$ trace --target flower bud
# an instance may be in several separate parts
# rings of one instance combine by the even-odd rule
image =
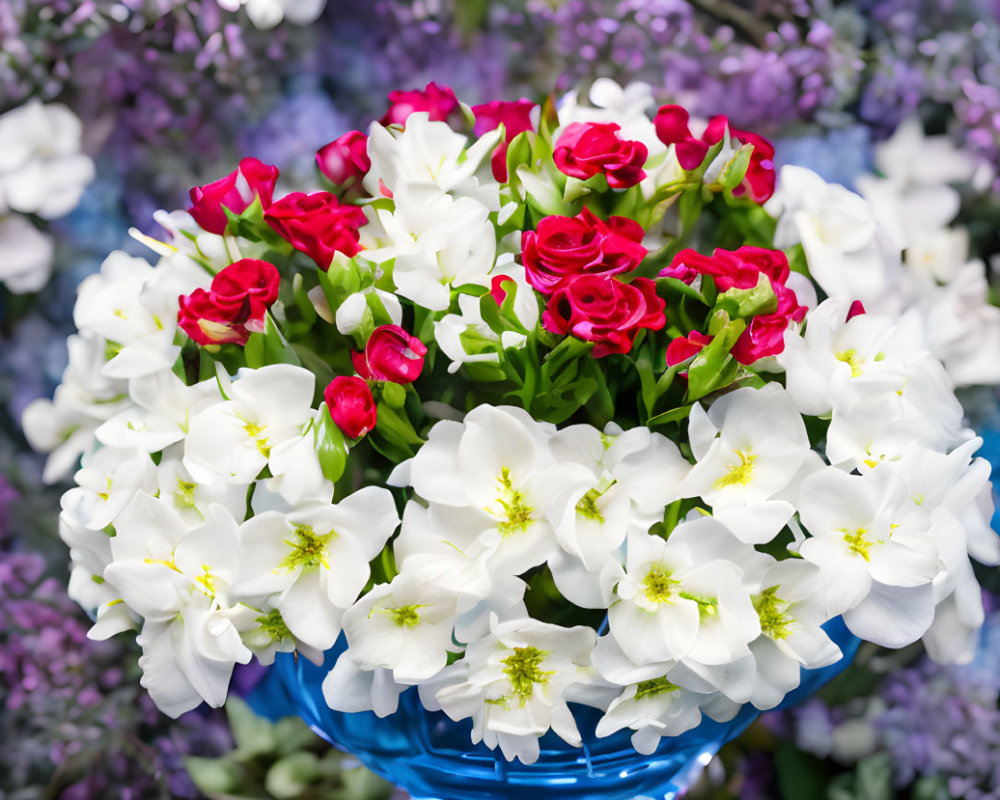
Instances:
[[[324,391],[324,398],[333,422],[348,438],[360,438],[375,427],[377,416],[376,406],[370,389],[366,381],[358,376],[338,376],[333,379]]]
[[[260,197],[262,208],[267,209],[270,205],[279,172],[276,167],[264,164],[256,158],[245,158],[240,161],[238,169],[223,178],[200,187],[193,187],[189,194],[192,204],[188,211],[198,224],[206,231],[220,235],[225,232],[228,220],[224,208],[237,215],[248,209],[256,197]]]

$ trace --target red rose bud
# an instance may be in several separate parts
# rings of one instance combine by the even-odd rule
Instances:
[[[714,337],[704,334],[694,329],[687,337],[678,337],[672,340],[666,349],[666,365],[670,367],[683,362],[700,352]]]
[[[376,328],[367,341],[364,353],[352,352],[352,362],[359,375],[367,380],[389,381],[401,384],[412,383],[421,373],[427,348],[419,338],[412,336],[398,325],[383,325]]]
[[[534,130],[530,115],[537,104],[522,97],[519,101],[495,101],[471,107],[475,117],[474,134],[479,137],[503,124],[505,133],[505,140],[495,148],[491,158],[491,165],[494,178],[499,182],[506,182],[508,178],[506,158],[508,145],[516,136],[525,131]]]
[[[359,244],[359,227],[367,223],[367,219],[363,210],[356,206],[339,204],[336,196],[328,192],[318,192],[311,194],[296,192],[275,201],[264,215],[264,219],[277,233],[294,247],[310,256],[322,271],[328,270],[336,252],[341,252],[350,257],[362,250]]]
[[[773,145],[769,141],[754,133],[730,127],[729,134],[742,144],[751,144],[753,148],[747,172],[741,185],[732,191],[735,196],[740,196],[748,193],[754,202],[762,204],[772,196],[775,188],[776,176],[773,159],[775,153]],[[729,121],[725,116],[716,116],[711,119],[702,138],[706,143],[713,144],[721,141]]]
[[[266,311],[277,299],[280,276],[276,268],[268,262],[252,259],[242,259],[221,270],[213,279],[209,290],[196,289],[189,295],[179,297],[178,325],[199,345],[233,343],[245,345],[250,333],[263,331]]]
[[[728,119],[724,116],[716,116],[711,119],[700,140],[690,132],[688,112],[680,106],[666,105],[660,108],[654,120],[657,136],[666,146],[673,144],[680,164],[685,170],[693,170],[701,165],[710,146],[721,141],[728,125]],[[774,149],[770,142],[755,133],[740,130],[729,126],[729,134],[741,144],[751,144],[753,148],[747,172],[742,184],[732,192],[738,196],[748,193],[755,202],[763,203],[773,195],[775,184]]]
[[[491,281],[491,285],[490,292],[491,296],[498,306],[501,306],[507,297],[507,292],[501,285],[506,281],[512,281],[511,277],[501,274],[493,277]]]
[[[598,174],[605,174],[610,188],[621,189],[633,186],[640,182],[646,174],[643,169],[647,155],[647,148],[641,142],[621,139],[616,132],[621,128],[616,123],[571,123],[557,141],[553,154],[553,158],[558,169],[569,176],[585,180]]]
[[[528,283],[540,293],[549,294],[561,288],[565,282],[579,275],[611,275],[634,270],[648,253],[641,243],[645,232],[635,221],[624,217],[612,217],[606,222],[599,219],[586,207],[577,217],[551,216],[543,218],[535,231],[522,232],[522,258]]]
[[[422,90],[401,91],[397,90],[390,92],[388,98],[391,104],[387,112],[379,122],[386,127],[391,124],[404,125],[407,118],[414,112],[427,112],[431,121],[445,121],[451,112],[458,108],[459,103],[451,88],[431,82]]]
[[[367,136],[359,131],[352,130],[326,145],[317,152],[316,160],[319,171],[334,184],[345,189],[360,183],[372,166],[367,153]]]
[[[638,277],[629,285],[608,276],[582,275],[568,282],[551,296],[543,316],[544,327],[551,332],[559,334],[571,334],[586,341],[594,342],[592,357],[599,358],[615,353],[628,353],[640,328],[658,330],[665,325],[665,301],[657,296],[654,281]]]
[[[862,315],[867,313],[861,300],[853,300],[850,306],[847,314],[846,321],[849,321],[856,316]]]
[[[377,418],[376,406],[370,389],[366,381],[356,376],[338,376],[333,379],[324,391],[324,398],[333,421],[342,432],[350,438],[360,438],[375,427]]]
[[[220,235],[224,233],[228,222],[224,209],[238,215],[251,205],[256,197],[260,198],[264,210],[270,206],[279,171],[276,167],[264,164],[255,158],[245,158],[240,161],[238,169],[221,179],[203,186],[191,188],[189,194],[192,205],[188,210],[197,223],[206,231]]]

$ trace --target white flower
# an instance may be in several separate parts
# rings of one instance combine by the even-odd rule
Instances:
[[[83,468],[73,476],[77,486],[67,492],[86,492],[97,500],[91,507],[91,517],[85,524],[90,529],[101,530],[113,524],[116,517],[140,490],[152,495],[155,490],[155,466],[147,454],[141,451],[112,448],[101,448],[84,460]]]
[[[804,335],[790,328],[785,332],[785,350],[775,357],[786,373],[786,389],[802,413],[817,416],[829,415],[835,406],[849,406],[866,397],[902,390],[907,383],[908,365],[915,359],[926,358],[926,351],[921,349],[922,338],[918,319],[911,314],[895,321],[888,316],[866,313],[846,319],[851,303],[850,298],[829,298],[807,315]]]
[[[796,559],[789,559],[772,565],[761,579],[759,589],[753,596],[753,603],[760,620],[762,635],[749,645],[756,661],[756,676],[751,701],[758,709],[766,710],[777,706],[787,693],[800,684],[800,668],[811,669],[826,667],[843,657],[840,649],[820,627],[827,619],[824,597],[815,590],[820,571],[813,565]]]
[[[662,520],[665,506],[680,497],[679,486],[690,468],[675,444],[664,436],[639,427],[617,435],[606,435],[590,425],[574,425],[557,432],[550,441],[553,451],[563,467],[554,477],[555,485],[546,514],[562,549],[549,559],[549,565],[558,588],[568,600],[584,607],[606,608],[611,603],[613,586],[622,575],[623,545],[628,532],[643,534],[655,523]]]
[[[779,178],[779,191],[766,207],[779,218],[775,236],[775,246],[784,248],[800,242],[803,246],[810,273],[822,289],[831,297],[843,296],[862,300],[868,310],[898,311],[901,306],[899,288],[902,278],[901,248],[895,246],[889,233],[878,226],[873,209],[863,198],[836,184],[828,184],[810,170],[795,166],[783,166]]]
[[[67,106],[56,103],[44,105],[34,100],[0,115],[0,213],[7,208],[24,213],[36,214],[45,219],[54,219],[64,216],[76,207],[85,187],[94,178],[94,165],[91,159],[81,152],[82,125],[79,119]]]
[[[348,652],[360,669],[369,670],[379,668],[391,670],[395,681],[404,684],[418,684],[431,678],[446,666],[448,653],[462,650],[453,640],[453,630],[457,615],[457,599],[452,592],[414,571],[405,571],[394,578],[391,583],[377,585],[345,612],[342,625],[349,644]]]
[[[155,470],[157,496],[170,504],[191,527],[198,525],[205,519],[209,507],[214,504],[222,504],[237,521],[242,521],[246,513],[248,485],[214,481],[199,483],[193,479],[182,464],[183,445],[174,445],[163,451],[160,461]]]
[[[444,420],[431,427],[427,441],[412,460],[397,468],[389,478],[390,485],[411,484],[418,495],[429,503],[452,507],[463,512],[470,531],[476,531],[484,545],[496,549],[490,556],[489,569],[515,575],[544,562],[557,546],[549,523],[544,516],[553,480],[551,471],[558,465],[547,444],[554,426],[538,422],[521,408],[481,405],[469,412],[462,423]]]
[[[335,321],[338,332],[346,336],[354,332],[362,323],[368,310],[367,298],[370,293],[376,295],[389,315],[392,324],[401,325],[402,321],[402,307],[396,294],[383,291],[371,286],[348,296],[337,309],[335,315]],[[315,287],[320,290],[316,300],[322,298],[322,302],[327,302],[322,292],[322,287]]]
[[[371,124],[367,151],[372,164],[363,181],[364,188],[374,197],[383,196],[382,185],[391,192],[394,200],[401,191],[410,191],[416,198],[424,198],[445,192],[454,198],[473,199],[492,213],[500,210],[499,187],[488,170],[480,171],[481,164],[488,163],[488,158],[499,141],[501,133],[498,129],[487,133],[466,149],[467,138],[453,130],[445,121],[430,121],[428,112],[415,112],[407,117],[404,130],[385,127],[378,123]]]
[[[259,514],[243,524],[240,531],[242,559],[233,592],[252,605],[266,603],[279,611],[285,625],[296,638],[320,650],[331,648],[340,632],[342,615],[355,601],[369,579],[369,561],[377,555],[398,525],[399,520],[391,495],[381,487],[364,487],[337,504],[319,503],[302,506],[287,515],[271,512]]]
[[[628,537],[626,574],[614,590],[619,600],[608,609],[609,630],[623,652],[637,665],[666,662],[687,657],[704,664],[717,666],[749,655],[747,645],[760,634],[760,624],[743,583],[743,572],[733,555],[745,548],[717,521],[707,517],[681,523],[665,539],[645,534]]]
[[[302,428],[313,416],[312,403],[315,381],[313,373],[303,368],[285,364],[274,364],[255,370],[247,368],[241,369],[236,380],[224,382],[223,389],[226,398],[205,409],[192,418],[185,444],[184,465],[197,482],[208,482],[215,480],[245,484],[255,479],[279,445],[302,436]]]
[[[632,745],[640,754],[649,755],[655,751],[661,738],[665,736],[677,736],[698,726],[702,720],[701,706],[713,699],[713,695],[694,692],[674,684],[664,676],[629,685],[612,701],[605,715],[598,723],[595,734],[599,737],[605,737],[627,727],[635,731],[631,738]]]
[[[372,711],[380,718],[395,713],[398,707],[399,695],[408,687],[395,681],[391,670],[382,668],[368,670],[360,668],[353,659],[350,652],[344,652],[340,656],[333,668],[327,675],[322,684],[323,695],[329,707],[337,711],[348,713],[364,711]]]
[[[39,291],[47,282],[51,272],[54,255],[54,241],[52,237],[40,231],[25,218],[16,214],[0,218],[0,280],[10,291],[18,294]]]
[[[434,324],[434,336],[440,348],[452,361],[448,368],[451,373],[457,372],[461,364],[481,362],[499,363],[498,347],[504,349],[522,347],[526,340],[525,335],[514,331],[505,331],[499,336],[483,321],[480,310],[480,297],[460,293],[458,297],[459,314],[448,314]],[[538,297],[527,282],[524,267],[509,261],[502,264],[498,262],[491,272],[490,278],[502,275],[511,279],[516,286],[513,310],[518,322],[529,332],[536,328],[539,318]]]
[[[81,454],[90,452],[98,445],[93,433],[104,422],[130,406],[127,382],[107,377],[101,372],[105,362],[106,342],[90,332],[70,336],[67,341],[69,362],[52,400],[38,399],[27,406],[22,417],[22,425],[27,439],[34,449],[51,453],[44,468],[43,479],[46,483],[54,482],[71,472]]]
[[[699,403],[691,409],[688,430],[692,450],[697,462],[680,486],[681,496],[702,497],[712,508],[714,517],[724,524],[740,541],[755,544],[771,541],[795,513],[790,494],[796,482],[821,465],[812,453],[804,423],[789,394],[776,383],[770,383],[761,389],[743,388],[727,394],[713,403],[706,414]]]
[[[539,755],[538,739],[550,729],[574,747],[581,746],[580,734],[566,702],[566,693],[576,684],[586,684],[594,681],[591,655],[596,639],[595,631],[585,627],[566,628],[525,618],[500,623],[493,617],[490,635],[469,645],[463,658],[443,671],[431,689],[421,685],[421,701],[430,710],[442,709],[454,722],[469,717],[473,720],[472,744],[482,741],[491,749],[499,746],[507,759],[519,758],[525,764],[535,763]]]
[[[141,682],[164,713],[175,717],[204,701],[217,708],[224,702],[234,663],[248,663],[252,654],[243,644],[232,617],[241,614],[228,599],[240,553],[237,522],[220,506],[211,506],[205,523],[191,530],[168,503],[140,492],[116,520],[116,534],[111,543],[113,562],[105,569],[104,578],[118,590],[123,601],[144,619],[143,629],[137,640],[144,650],[139,662],[144,672]]]
[[[362,229],[364,245],[363,258],[376,264],[393,260],[392,277],[398,294],[428,309],[439,311],[446,309],[451,301],[450,288],[470,284],[487,287],[496,252],[496,235],[485,205],[469,197],[455,198],[431,187],[400,187],[394,196],[395,210],[373,210],[374,220]]]
[[[852,475],[830,466],[804,480],[798,505],[802,522],[812,536],[800,544],[800,555],[820,568],[828,603],[827,614],[843,613],[848,628],[858,636],[888,647],[901,647],[924,635],[931,622],[934,603],[932,584],[940,569],[938,552],[932,531],[921,521],[906,515],[898,489],[891,491],[891,475],[878,469],[863,475]]]

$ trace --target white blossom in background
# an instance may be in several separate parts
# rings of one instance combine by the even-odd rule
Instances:
[[[0,216],[0,281],[13,293],[24,293],[37,291],[46,284],[51,274],[54,255],[54,241],[51,236],[41,231],[25,218],[15,213],[8,216]]]
[[[285,19],[297,25],[307,25],[315,21],[322,14],[327,0],[217,0],[220,7],[228,11],[237,11],[243,5],[251,21],[258,29],[267,30],[275,27]]]
[[[94,165],[90,157],[81,152],[82,125],[78,117],[65,105],[55,103],[46,105],[34,100],[0,115],[0,212],[8,210],[37,215],[48,220],[64,216],[76,207],[85,187],[94,178]]]

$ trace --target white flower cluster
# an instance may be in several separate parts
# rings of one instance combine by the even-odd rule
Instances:
[[[473,717],[475,738],[529,763],[538,757],[538,737],[550,728],[572,744],[580,740],[566,701],[584,702],[606,710],[598,735],[631,727],[639,752],[653,752],[659,739],[695,727],[704,714],[726,721],[746,702],[771,709],[799,682],[800,669],[828,666],[842,655],[820,626],[841,613],[855,635],[895,648],[925,636],[930,651],[941,658],[969,657],[983,612],[968,553],[984,563],[1000,564],[1000,541],[987,525],[991,509],[987,464],[970,458],[979,443],[960,428],[961,412],[937,361],[905,344],[889,321],[866,315],[847,321],[847,305],[830,300],[810,315],[806,336],[788,334],[787,387],[741,388],[716,401],[707,412],[696,404],[688,424],[693,466],[670,440],[645,428],[601,431],[583,424],[558,430],[513,407],[479,406],[459,422],[439,421],[414,459],[398,467],[389,482],[414,487],[394,549],[400,571],[390,584],[378,586],[343,615],[348,647],[323,685],[327,702],[337,710],[395,712],[399,691],[417,683],[423,703],[456,719]],[[546,563],[561,594],[581,608],[607,610],[608,633],[540,622],[527,614],[524,576]],[[685,497],[706,503],[663,538],[649,531]],[[802,414],[832,417],[825,461],[811,448]],[[780,561],[753,546],[772,542],[786,525],[798,534],[787,546],[800,557]]]
[[[1000,310],[989,302],[988,270],[982,260],[969,258],[969,238],[966,229],[949,226],[959,212],[960,195],[949,183],[976,183],[977,166],[968,155],[955,149],[946,137],[924,137],[921,122],[913,118],[902,125],[890,140],[876,147],[876,166],[884,177],[863,176],[857,180],[862,197],[838,185],[829,184],[801,166],[782,169],[779,194],[772,200],[772,210],[782,210],[775,245],[784,247],[801,242],[806,254],[811,274],[830,296],[842,294],[861,300],[867,310],[890,314],[908,313],[920,321],[916,331],[926,347],[944,366],[956,386],[1000,384]]]
[[[217,0],[220,7],[228,11],[238,11],[241,6],[245,6],[248,17],[257,28],[264,30],[272,29],[286,19],[290,22],[299,25],[307,25],[315,21],[322,13],[326,5],[326,0]]]
[[[69,108],[61,104],[44,105],[37,101],[31,101],[0,115],[0,279],[10,291],[20,293],[37,291],[46,283],[51,272],[54,250],[52,237],[37,228],[25,215],[36,215],[46,221],[65,216],[77,206],[84,188],[94,177],[93,161],[81,151],[82,123]]]
[[[70,364],[53,401],[41,400],[29,406],[22,422],[34,447],[52,451],[45,473],[51,481],[65,475],[83,453],[83,465],[62,502],[60,534],[71,550],[70,595],[95,616],[91,637],[100,638],[138,627],[143,683],[162,710],[175,716],[205,701],[217,706],[224,702],[234,664],[248,662],[253,654],[268,664],[276,651],[296,650],[319,661],[340,635],[340,616],[355,600],[369,578],[369,562],[381,550],[400,521],[389,491],[369,486],[332,505],[333,485],[322,476],[316,450],[315,377],[308,369],[282,364],[242,370],[232,379],[221,369],[189,387],[173,370],[181,350],[176,343],[178,296],[209,284],[209,273],[180,253],[163,258],[155,269],[144,260],[117,253],[81,285],[75,319],[80,332],[70,339]]]

